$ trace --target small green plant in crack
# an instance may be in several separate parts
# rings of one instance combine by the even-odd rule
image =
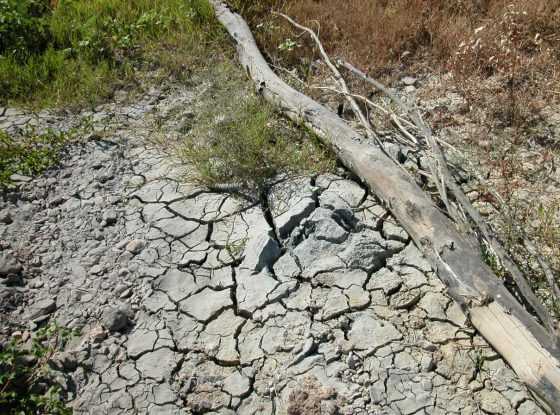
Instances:
[[[225,246],[226,251],[227,251],[232,258],[239,258],[243,252],[245,248],[248,238],[246,237],[235,241],[228,241]]]
[[[44,133],[39,134],[31,130],[26,132],[21,136],[15,137],[0,129],[0,187],[5,187],[11,184],[10,177],[14,174],[18,174],[28,176],[35,176],[41,173],[48,168],[58,163],[61,151],[63,147],[71,137],[72,133],[56,132],[50,130]]]
[[[50,324],[36,332],[29,343],[25,343],[19,338],[14,338],[0,348],[0,413],[9,415],[32,414],[66,415],[72,413],[71,409],[64,404],[62,388],[58,383],[51,367],[55,353],[62,349],[71,336],[75,334],[70,330],[61,327],[55,324]]]
[[[505,270],[500,261],[496,255],[488,245],[487,243],[483,241],[480,246],[481,252],[481,256],[484,261],[492,270],[497,276],[501,278],[505,278],[506,274]]]
[[[220,187],[226,185],[233,185],[258,195],[269,186],[278,175],[293,176],[304,174],[312,174],[333,169],[335,159],[306,131],[286,122],[276,115],[271,107],[255,96],[243,97],[241,103],[230,101],[225,106],[203,111],[190,134],[186,136],[183,144],[179,150],[180,157],[194,168],[194,173],[191,178],[200,183],[212,187]]]

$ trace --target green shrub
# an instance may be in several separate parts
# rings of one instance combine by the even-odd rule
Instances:
[[[49,4],[48,0],[0,0],[0,55],[11,57],[23,62],[30,54],[40,53],[46,49],[51,37],[48,26],[48,16],[50,12]]]
[[[0,349],[0,413],[8,415],[35,414],[64,415],[71,414],[72,410],[64,404],[61,389],[51,368],[52,359],[56,351],[61,350],[68,338],[72,335],[71,331],[63,329],[56,325],[50,325],[37,331],[31,340],[31,344],[25,344],[18,338],[14,338]]]
[[[0,187],[10,184],[10,176],[15,173],[30,176],[35,176],[58,162],[61,149],[68,139],[69,135],[64,133],[57,133],[50,131],[43,134],[37,134],[30,132],[21,137],[14,138],[5,132],[0,130]]]
[[[205,185],[211,186],[232,185],[240,186],[251,192],[259,192],[265,189],[278,174],[296,175],[304,173],[313,173],[328,170],[333,167],[333,160],[325,149],[320,147],[313,137],[306,131],[288,124],[275,115],[272,108],[261,100],[251,96],[237,99],[231,95],[226,98],[217,97],[218,104],[214,109],[205,108],[198,120],[196,126],[186,138],[179,150],[180,156],[188,163],[194,167],[195,172],[194,179]]]
[[[87,101],[93,102],[108,95],[116,85],[129,77],[130,67],[146,60],[153,64],[173,63],[177,60],[160,59],[162,53],[176,53],[176,50],[201,53],[207,53],[206,46],[219,32],[213,18],[212,8],[206,0],[62,0],[52,9],[48,0],[0,0],[0,101],[9,101],[17,103],[34,103],[38,106],[48,106]]]

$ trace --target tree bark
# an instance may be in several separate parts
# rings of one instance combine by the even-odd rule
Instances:
[[[503,357],[526,384],[556,413],[560,415],[560,352],[556,341],[515,299],[482,259],[478,242],[472,237],[460,234],[452,222],[436,207],[431,199],[418,187],[414,181],[382,152],[354,130],[333,112],[283,82],[270,68],[260,52],[248,26],[241,16],[233,12],[219,0],[210,0],[215,10],[217,18],[236,42],[239,60],[255,83],[258,91],[265,99],[278,106],[287,117],[312,129],[327,146],[331,147],[343,163],[363,180],[382,201],[409,234],[417,246],[431,263],[438,276],[448,288],[449,295],[460,304],[475,328]]]

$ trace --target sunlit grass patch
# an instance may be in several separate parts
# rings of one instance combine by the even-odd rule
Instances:
[[[214,20],[212,8],[206,0],[92,0],[88,1],[72,0],[61,0],[57,2],[46,0],[0,0],[0,104],[31,105],[35,107],[58,106],[68,104],[94,103],[110,96],[114,89],[128,82],[135,76],[137,71],[145,66],[163,68],[168,74],[177,72],[177,62],[190,63],[202,55],[206,56],[212,49],[212,42],[222,34]]]
[[[0,188],[11,184],[11,176],[15,174],[34,177],[50,167],[58,163],[61,151],[63,147],[68,140],[70,135],[66,133],[58,133],[51,131],[40,134],[30,131],[20,137],[14,137],[5,132],[0,130]]]

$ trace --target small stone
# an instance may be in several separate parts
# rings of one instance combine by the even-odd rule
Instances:
[[[403,78],[402,77],[401,81],[404,85],[408,86],[412,86],[416,84],[417,80],[418,79],[413,77],[407,76]]]
[[[102,266],[98,265],[94,265],[94,266],[90,268],[89,273],[93,275],[99,275],[103,273],[104,272],[104,268]]]
[[[415,306],[421,298],[422,294],[420,290],[412,290],[406,291],[394,294],[391,298],[391,305],[396,309],[404,309],[408,310]]]
[[[252,237],[247,244],[244,251],[244,259],[242,265],[243,268],[249,269],[258,272],[266,268],[272,267],[274,263],[281,255],[281,250],[278,244],[271,236],[269,232],[265,233],[263,232]]]
[[[127,243],[126,248],[127,251],[133,254],[137,254],[141,252],[144,248],[146,244],[144,240],[136,239],[134,239]]]
[[[37,279],[32,281],[31,282],[29,285],[30,288],[39,289],[37,288],[42,288],[44,285],[44,281],[40,280],[41,279]]]
[[[2,223],[8,225],[12,223],[13,221],[10,210],[4,209],[0,211],[0,223]]]
[[[0,253],[0,277],[4,277],[13,274],[18,274],[22,271],[22,266],[16,258],[11,254],[6,252],[4,253]]]
[[[30,310],[28,316],[30,320],[33,320],[43,316],[46,316],[52,313],[56,310],[56,297],[54,298],[44,298],[37,301],[31,305]]]
[[[104,311],[101,320],[102,324],[108,331],[112,332],[116,332],[121,331],[126,328],[129,322],[129,318],[125,309],[119,308],[109,308]]]
[[[423,372],[429,372],[433,371],[436,367],[435,361],[431,355],[424,355],[421,360],[421,368]]]
[[[107,338],[107,334],[105,330],[100,326],[96,326],[89,332],[88,336],[94,344],[95,343],[100,343]]]
[[[78,366],[78,362],[76,358],[76,353],[68,352],[62,352],[54,358],[55,362],[59,367],[63,369],[71,372],[75,370]]]
[[[22,175],[20,174],[13,174],[10,176],[10,180],[14,182],[29,182],[33,179],[31,177]]]
[[[119,298],[124,299],[129,298],[132,294],[132,290],[129,288],[125,290],[120,294]]]
[[[103,220],[104,226],[109,226],[114,225],[117,221],[118,215],[117,217],[117,212],[113,209],[107,209],[103,214]]]
[[[53,198],[48,202],[48,206],[51,208],[54,208],[60,206],[65,203],[68,199],[67,197],[58,195],[60,196],[56,196]]]
[[[354,370],[355,369],[360,365],[360,360],[358,356],[352,352],[350,352],[347,357],[346,362],[349,368]]]

